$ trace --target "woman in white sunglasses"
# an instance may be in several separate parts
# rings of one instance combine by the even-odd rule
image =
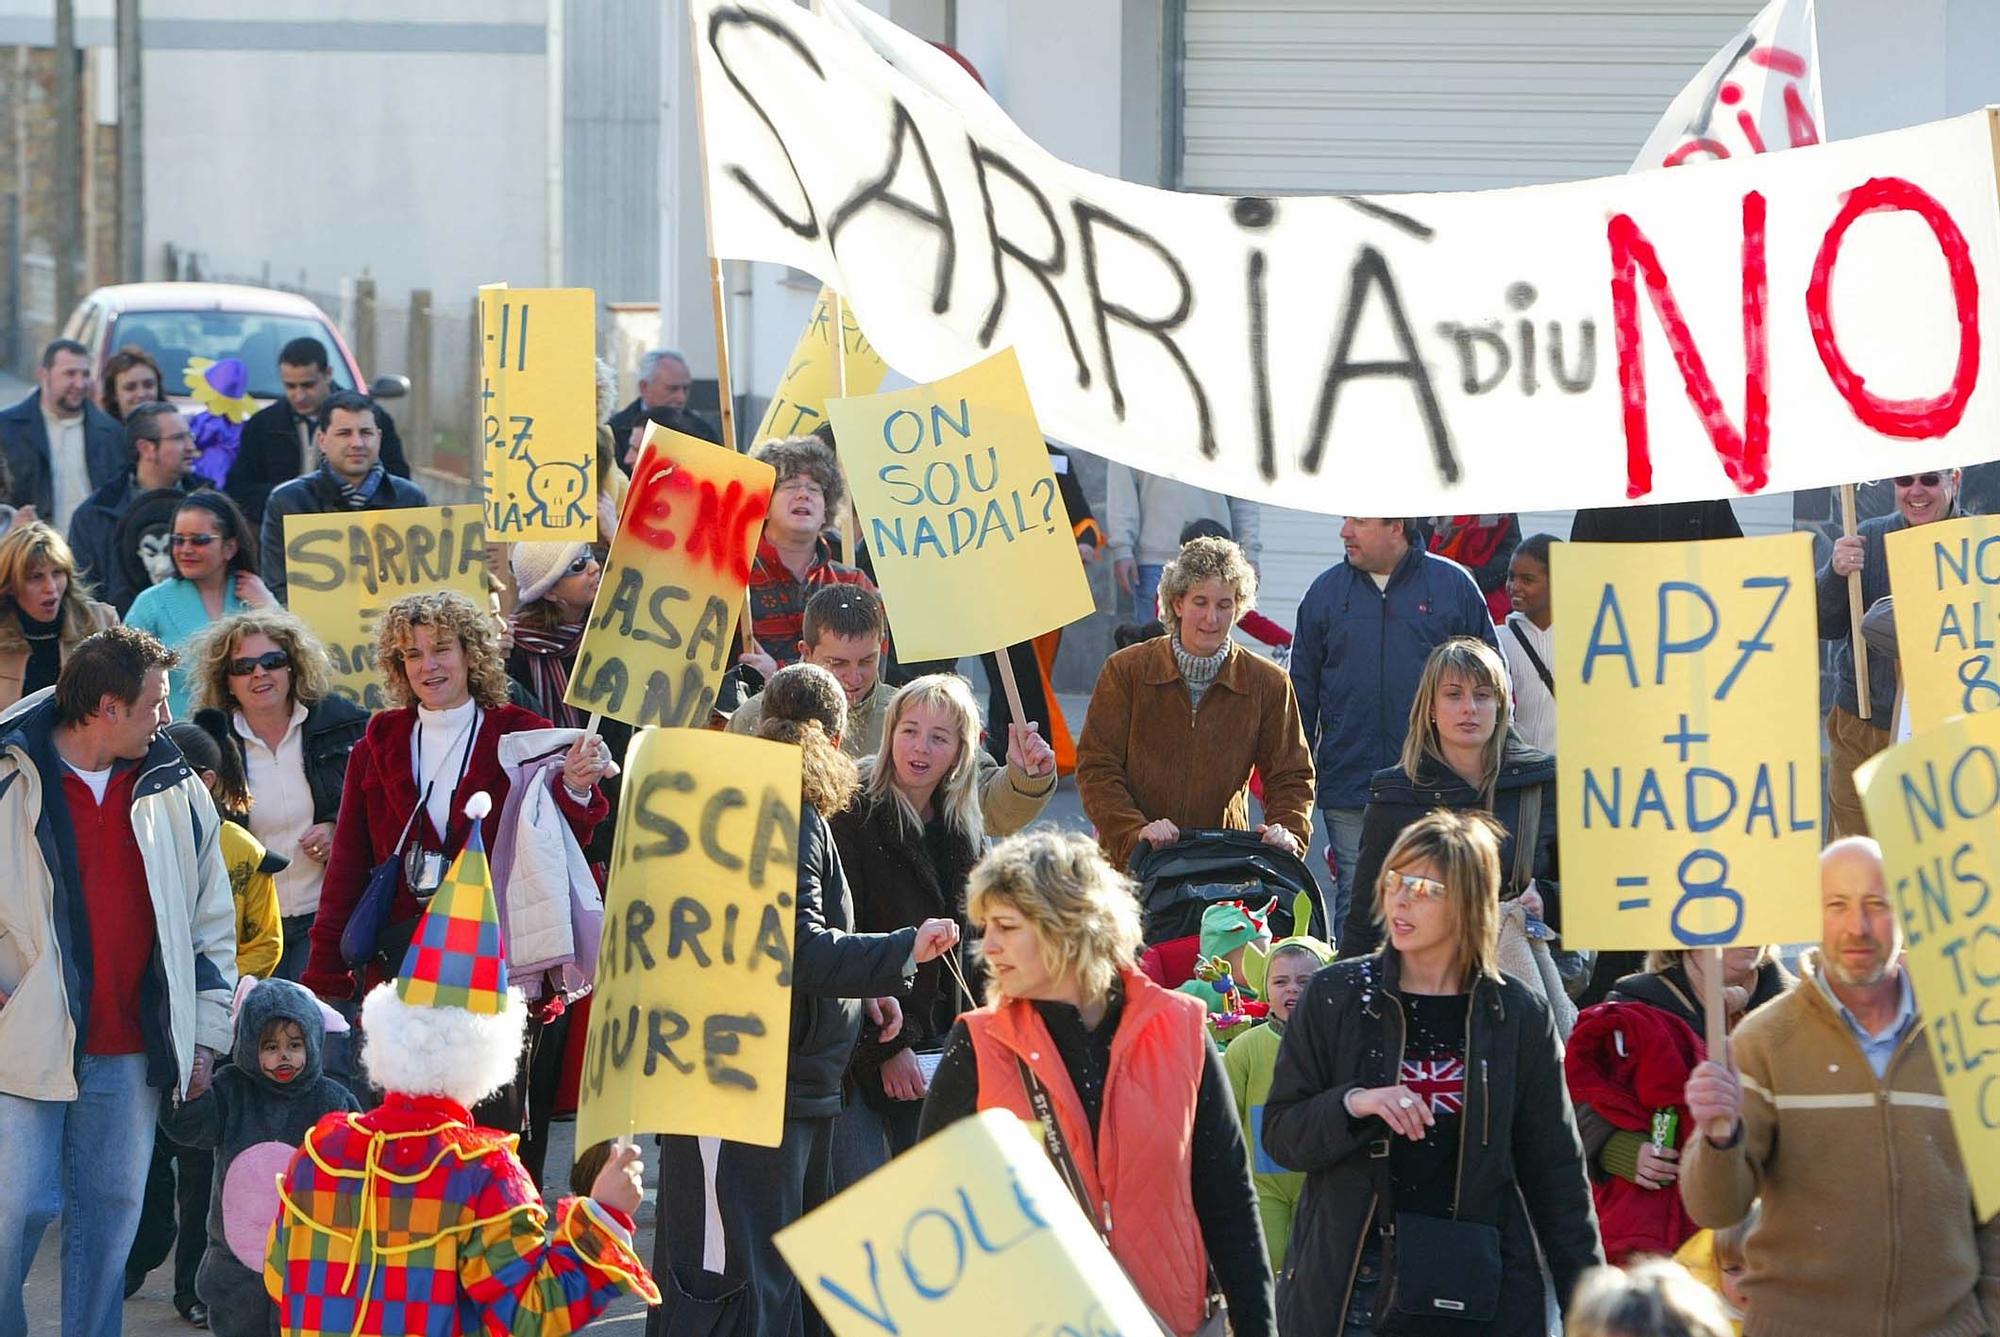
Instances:
[[[1264,1110],[1262,1148],[1282,1166],[1308,1174],[1278,1295],[1281,1332],[1432,1332],[1537,1335],[1547,1331],[1539,1245],[1564,1303],[1583,1272],[1604,1261],[1575,1122],[1563,1078],[1560,1042],[1546,1002],[1497,968],[1499,843],[1494,822],[1481,813],[1439,810],[1403,829],[1384,861],[1374,891],[1384,945],[1373,955],[1344,961],[1318,972],[1287,1027]]]

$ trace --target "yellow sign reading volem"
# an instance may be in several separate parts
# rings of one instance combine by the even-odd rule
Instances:
[[[835,294],[831,288],[823,287],[751,442],[812,433],[825,419],[827,402],[843,392],[835,362],[833,307]],[[856,323],[851,306],[842,305],[839,335],[844,356],[845,392],[850,395],[869,395],[878,391],[890,370]]]
[[[785,1115],[801,789],[800,752],[793,746],[705,730],[644,730],[628,750],[583,1069],[577,1136],[579,1146],[642,1132],[711,1136],[763,1146],[780,1145]]]
[[[1744,540],[1620,545],[1569,543],[1553,548],[1551,580],[1557,623],[1558,792],[1563,944],[1572,948],[1639,949],[1762,944],[1810,939],[1818,934],[1817,871],[1821,802],[1817,699],[1818,666],[1814,575],[1809,536],[1801,533]]]
[[[1004,1110],[988,1110],[936,1134],[777,1234],[776,1243],[836,1337],[880,1337],[884,1333],[1003,1334],[1007,1337],[1157,1333],[1160,1328],[1023,1122]]]
[[[597,529],[595,319],[595,295],[591,289],[512,289],[503,284],[479,288],[480,423],[488,529],[493,542],[591,540]]]
[[[1882,848],[1885,875],[1904,933],[1904,955],[1981,1221],[2000,1213],[2000,949],[2000,814],[2000,713],[1964,716],[1925,731],[1864,763],[1855,774],[1872,831]]]
[[[1010,348],[942,381],[886,394],[833,400],[828,407],[900,656],[915,661],[984,653],[1040,635],[1089,615],[1096,607],[1014,352]],[[967,597],[968,591],[995,592],[1003,597]]]
[[[1894,601],[1899,665],[1912,731],[1922,731],[1956,715],[2000,708],[2000,586],[2000,516],[1969,516],[1906,528],[1885,534],[1885,549]]]
[[[334,691],[372,711],[388,706],[377,662],[376,633],[381,614],[399,597],[445,589],[455,590],[482,604],[486,597],[485,530],[482,514],[476,504],[373,511],[288,514],[283,518],[288,608],[320,638],[334,663]]]

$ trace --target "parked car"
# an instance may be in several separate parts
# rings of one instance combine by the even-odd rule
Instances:
[[[311,300],[293,293],[245,285],[191,282],[150,282],[99,287],[83,299],[69,317],[62,333],[85,344],[100,382],[108,358],[121,347],[136,344],[160,363],[166,395],[180,403],[191,403],[184,384],[189,358],[240,358],[246,366],[249,394],[266,403],[282,395],[277,362],[279,350],[294,337],[314,336],[328,349],[331,378],[338,389],[353,389],[366,384],[368,395],[381,400],[407,394],[409,379],[398,375],[379,376],[370,384],[335,324]]]

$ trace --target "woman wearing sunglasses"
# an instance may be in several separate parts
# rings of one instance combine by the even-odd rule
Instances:
[[[244,750],[251,791],[258,797],[248,816],[248,829],[269,850],[291,861],[276,877],[285,943],[276,976],[298,982],[304,969],[309,945],[308,933],[318,908],[349,756],[367,724],[367,711],[332,692],[333,669],[324,648],[303,623],[282,610],[271,608],[243,612],[214,624],[191,643],[186,669],[197,708],[213,708],[229,714]]]
[[[125,624],[150,632],[170,649],[183,650],[201,630],[220,620],[252,608],[276,608],[278,603],[259,577],[256,544],[250,539],[248,523],[236,503],[222,492],[204,489],[189,494],[176,510],[168,536],[175,575],[140,592],[126,616]],[[187,672],[170,673],[168,703],[174,719],[189,718],[192,698]]]
[[[1494,822],[1483,814],[1439,810],[1406,827],[1391,846],[1369,898],[1387,942],[1373,955],[1339,962],[1317,973],[1287,1027],[1264,1109],[1262,1147],[1279,1165],[1308,1174],[1278,1295],[1280,1331],[1540,1335],[1548,1330],[1537,1241],[1563,1303],[1586,1270],[1604,1262],[1553,1018],[1543,1000],[1497,967],[1500,843]]]

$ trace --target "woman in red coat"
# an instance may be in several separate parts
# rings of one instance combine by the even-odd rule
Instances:
[[[303,983],[330,1001],[356,997],[356,974],[394,977],[423,907],[469,836],[466,800],[484,790],[493,801],[482,828],[486,849],[493,850],[510,782],[496,755],[502,735],[551,726],[543,717],[508,703],[506,670],[493,617],[460,593],[445,591],[403,597],[386,610],[378,635],[378,661],[387,697],[396,706],[376,713],[350,757]],[[581,846],[609,809],[598,787],[610,758],[600,738],[579,734],[551,787]],[[352,972],[342,953],[341,937],[374,869],[396,859],[401,878],[373,959]],[[518,1081],[475,1111],[479,1122],[511,1131],[524,1127],[525,1085]],[[522,1068],[531,1062],[540,1022],[531,1020]],[[521,1147],[526,1161],[540,1139],[532,1136]]]

